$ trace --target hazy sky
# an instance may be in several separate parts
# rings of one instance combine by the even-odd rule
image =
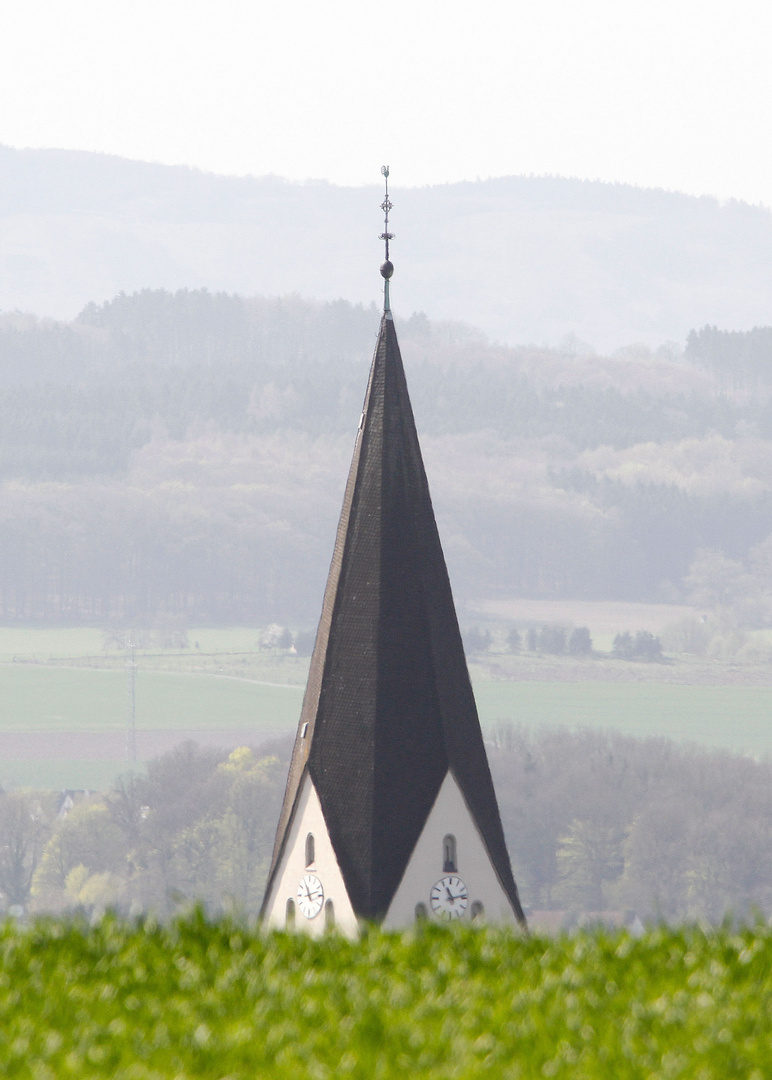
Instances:
[[[771,65],[772,5],[738,0],[531,0],[529,4],[487,0],[395,0],[378,4],[365,0],[216,0],[6,0],[0,25],[0,142],[14,146],[61,147],[109,152],[140,159],[190,164],[221,173],[279,174],[293,179],[324,178],[343,184],[377,181],[381,163],[390,162],[395,187],[519,173],[554,173],[743,198],[772,205]]]

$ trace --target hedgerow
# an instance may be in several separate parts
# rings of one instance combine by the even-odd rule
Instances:
[[[73,920],[41,920],[25,928],[6,924],[0,933],[0,1059],[3,1077],[42,1080],[191,1080],[371,1078],[603,1078],[678,1078],[763,1080],[772,1060],[772,932],[764,926],[742,929],[656,928],[635,939],[625,932],[588,931],[552,939],[520,936],[493,929],[426,927],[402,935],[371,931],[353,943],[333,934],[315,941],[303,935],[264,934],[229,921],[208,922],[200,911],[169,925],[131,925],[108,916],[93,927]]]

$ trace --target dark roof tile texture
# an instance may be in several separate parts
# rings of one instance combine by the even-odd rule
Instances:
[[[279,862],[304,772],[308,769],[319,795],[329,832],[354,910],[360,918],[378,921],[385,916],[448,769],[455,776],[518,918],[522,918],[473,697],[444,558],[435,521],[394,326],[391,318],[383,317],[347,487],[277,837],[269,885]]]

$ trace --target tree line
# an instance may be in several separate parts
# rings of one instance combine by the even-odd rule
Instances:
[[[126,478],[76,483],[0,484],[0,619],[7,623],[43,621],[93,623],[153,621],[160,611],[196,621],[314,625],[331,553],[351,439],[319,441],[277,437],[251,442],[209,436],[194,442],[151,444]],[[597,504],[575,490],[512,492],[503,502],[465,481],[441,488],[434,500],[458,602],[483,595],[668,600],[692,595],[686,580],[701,550],[713,550],[736,562],[744,561],[772,535],[772,496],[745,502],[724,496],[694,496],[675,488],[643,486],[638,490],[611,482],[601,486]]]
[[[772,915],[772,764],[725,752],[591,731],[527,731],[504,723],[495,730],[488,750],[505,830],[523,903],[529,908],[580,911],[632,909],[649,918],[720,920],[728,911],[741,918],[756,909]],[[148,763],[146,774],[129,774],[103,794],[77,796],[68,812],[59,793],[21,790],[0,794],[0,907],[7,911],[101,911],[109,907],[126,914],[155,913],[163,917],[199,899],[212,912],[256,913],[260,907],[291,747],[287,740],[258,750],[243,747],[230,753],[187,743]]]
[[[713,372],[727,388],[745,390],[749,389],[768,388],[772,382],[772,326],[757,326],[747,331],[722,330],[715,326],[707,325],[689,332],[684,355],[686,359]]]
[[[98,305],[89,304],[72,324],[8,315],[0,321],[0,477],[52,480],[112,475],[126,470],[131,453],[162,430],[176,440],[204,427],[224,433],[269,433],[290,428],[313,435],[349,432],[356,423],[378,323],[377,309],[348,303],[238,297],[199,290],[147,290]],[[535,361],[546,370],[559,354],[527,347],[502,350],[442,324],[433,325],[419,313],[400,324],[401,338],[411,352],[410,389],[421,429],[429,435],[487,430],[529,439],[560,438],[577,450],[688,438],[716,431],[731,439],[740,426],[755,425],[767,438],[772,432],[772,410],[764,400],[742,405],[724,397],[589,385],[545,385],[530,372]]]
[[[640,740],[614,733],[553,731],[535,733],[502,724],[489,751],[502,817],[523,902],[533,908],[584,911],[631,909],[648,918],[720,920],[727,912],[742,917],[757,910],[772,913],[772,764],[725,752],[675,744],[667,740]]]
[[[74,794],[69,808],[57,792],[13,791],[0,795],[0,889],[5,909],[45,911],[116,909],[128,915],[151,911],[162,917],[195,900],[205,903],[212,912],[255,913],[261,900],[284,784],[287,761],[269,753],[256,754],[246,746],[229,753],[186,743],[147,764],[147,774],[129,773],[104,795]]]

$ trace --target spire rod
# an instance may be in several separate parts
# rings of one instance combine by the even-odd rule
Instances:
[[[393,207],[390,201],[388,189],[389,167],[385,165],[380,169],[385,181],[385,198],[380,207],[384,212],[384,231],[379,238],[385,242],[385,260],[380,268],[380,272],[384,279],[384,313],[389,320],[391,316],[389,286],[389,281],[393,274],[394,268],[389,256],[389,242],[395,235],[389,232],[389,213]]]

